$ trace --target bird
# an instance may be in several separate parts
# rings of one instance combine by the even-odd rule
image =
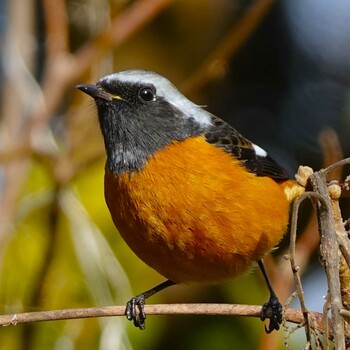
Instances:
[[[152,71],[138,70],[126,70],[102,77],[94,84],[81,84],[76,87],[94,99],[107,157],[105,168],[104,187],[105,200],[116,228],[129,247],[139,258],[166,278],[164,282],[132,298],[126,305],[125,315],[137,328],[144,329],[146,316],[144,306],[147,298],[164,289],[175,284],[216,284],[235,278],[247,270],[256,261],[266,281],[271,297],[261,308],[260,320],[270,319],[266,333],[278,330],[282,321],[282,307],[265,271],[262,259],[276,246],[287,231],[290,204],[302,191],[297,183],[289,178],[288,174],[265,150],[244,137],[228,123],[186,98],[168,79]]]

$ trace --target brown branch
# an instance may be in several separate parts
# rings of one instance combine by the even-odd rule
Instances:
[[[47,34],[46,35],[47,57],[48,61],[54,60],[59,54],[68,52],[68,28],[66,6],[64,0],[43,0],[43,6],[46,30]]]
[[[66,320],[85,318],[102,317],[125,316],[125,306],[107,306],[105,307],[81,308],[74,309],[56,310],[9,314],[0,316],[0,326],[6,326],[17,325],[22,323],[35,322]],[[162,304],[160,305],[154,304],[152,305],[145,305],[145,311],[147,315],[217,315],[255,317],[260,317],[261,310],[261,306],[251,305],[221,304]],[[303,323],[303,315],[301,311],[296,309],[287,309],[284,314],[286,321],[298,324]],[[316,329],[321,332],[323,328],[322,321],[322,314],[315,312],[310,312],[311,318],[311,327]],[[329,323],[330,332],[332,335],[332,325],[330,320]]]
[[[241,18],[213,51],[213,52],[203,63],[191,77],[186,81],[181,90],[188,94],[198,90],[211,81],[223,75],[227,62],[241,47],[255,30],[276,0],[255,0],[247,9],[246,13]]]
[[[331,128],[327,128],[320,133],[319,138],[319,143],[321,147],[323,155],[324,161],[324,166],[329,166],[336,163],[344,158],[342,149],[337,133]],[[337,170],[333,172],[332,177],[334,179],[340,180],[342,168],[338,168]]]
[[[72,70],[73,76],[71,80],[73,82],[88,70],[95,61],[108,51],[123,43],[152,20],[155,16],[172,3],[172,0],[138,0],[129,6],[118,16],[114,18],[110,26],[102,33],[93,40],[84,45],[75,53],[74,58],[75,64]]]
[[[309,328],[309,313],[305,304],[299,272],[299,267],[295,262],[295,247],[298,210],[300,204],[306,197],[310,197],[316,198],[319,228],[321,239],[320,255],[326,272],[329,291],[324,307],[324,316],[323,327],[325,338],[329,333],[327,311],[329,307],[331,308],[334,331],[334,338],[335,348],[340,349],[344,349],[348,341],[347,327],[345,331],[343,316],[347,321],[348,317],[347,310],[350,301],[347,297],[349,293],[347,288],[350,277],[349,273],[350,249],[350,245],[341,215],[338,201],[341,195],[341,187],[336,180],[327,185],[327,176],[331,172],[340,179],[340,167],[350,162],[350,159],[344,159],[310,176],[310,182],[313,188],[314,192],[306,192],[295,201],[293,209],[291,222],[290,259],[300,302],[305,320],[305,329],[307,340],[307,344],[311,349],[311,333],[315,333],[315,342],[318,343],[317,331],[311,332],[313,328]],[[336,146],[335,151],[328,154],[328,158],[332,159],[341,153]],[[324,151],[330,148],[330,145],[338,144],[334,141],[324,143]],[[339,256],[339,247],[343,257]],[[325,134],[323,138],[329,140]]]
[[[310,178],[311,183],[315,192],[320,194],[323,198],[322,202],[318,200],[317,204],[319,228],[321,238],[320,255],[327,277],[328,286],[330,297],[330,301],[332,317],[334,328],[334,340],[335,348],[339,350],[345,350],[345,342],[344,321],[339,311],[342,310],[341,289],[339,274],[339,256],[338,252],[337,235],[335,231],[335,225],[332,213],[332,207],[327,187],[326,176],[328,172],[336,168],[338,166],[329,166],[326,170],[322,170],[311,175]],[[337,163],[337,165],[345,163],[342,161]]]
[[[346,232],[343,221],[339,204],[339,199],[341,195],[341,188],[338,183],[333,183],[328,186],[331,201],[333,217],[334,221],[335,229],[338,239],[339,248],[342,253],[340,257],[339,273],[341,288],[341,292],[342,304],[345,309],[349,311],[350,309],[350,268],[349,270],[350,262],[349,256],[350,250],[350,244],[347,232]],[[345,323],[345,332],[347,337],[349,334],[348,326],[349,324],[350,318],[343,316]]]

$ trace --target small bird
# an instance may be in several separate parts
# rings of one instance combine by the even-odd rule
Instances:
[[[77,85],[78,89],[91,96],[95,101],[107,155],[104,185],[105,199],[115,226],[128,245],[139,258],[167,278],[165,282],[131,299],[126,305],[126,317],[141,329],[145,329],[145,318],[144,305],[147,298],[165,288],[178,283],[217,283],[231,279],[243,273],[256,260],[269,287],[270,298],[261,310],[261,319],[271,318],[266,332],[277,331],[282,320],[282,307],[270,284],[261,259],[280,241],[287,229],[290,203],[300,192],[300,186],[288,178],[287,173],[260,147],[246,139],[227,123],[186,98],[166,78],[153,72],[138,70],[128,70],[102,77],[96,84]]]

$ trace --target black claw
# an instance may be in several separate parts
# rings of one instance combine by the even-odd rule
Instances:
[[[280,325],[282,322],[283,312],[283,308],[276,295],[271,295],[269,301],[264,304],[261,311],[260,315],[260,319],[263,321],[267,318],[271,319],[270,320],[268,327],[265,326],[265,330],[268,334],[272,332],[274,330],[278,330],[280,329]]]
[[[144,330],[145,328],[145,323],[146,315],[144,309],[145,302],[146,298],[143,294],[141,294],[134,297],[130,300],[127,302],[126,307],[125,314],[127,318],[129,321],[133,321],[134,326],[140,328],[138,329]]]
[[[167,280],[162,283],[154,287],[153,288],[138,295],[129,300],[126,305],[125,314],[129,321],[133,321],[134,326],[140,328],[138,329],[144,330],[145,326],[146,314],[144,310],[144,306],[147,298],[164,289],[175,284],[176,283],[170,280]]]

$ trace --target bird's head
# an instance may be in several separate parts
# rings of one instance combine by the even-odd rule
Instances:
[[[130,172],[141,169],[149,157],[172,142],[181,140],[204,133],[211,125],[210,114],[186,98],[164,77],[152,72],[137,70],[130,70],[109,75],[100,79],[96,84],[77,85],[77,88],[94,98],[97,106],[99,120],[105,143],[107,154],[107,163],[110,171],[118,173]]]

